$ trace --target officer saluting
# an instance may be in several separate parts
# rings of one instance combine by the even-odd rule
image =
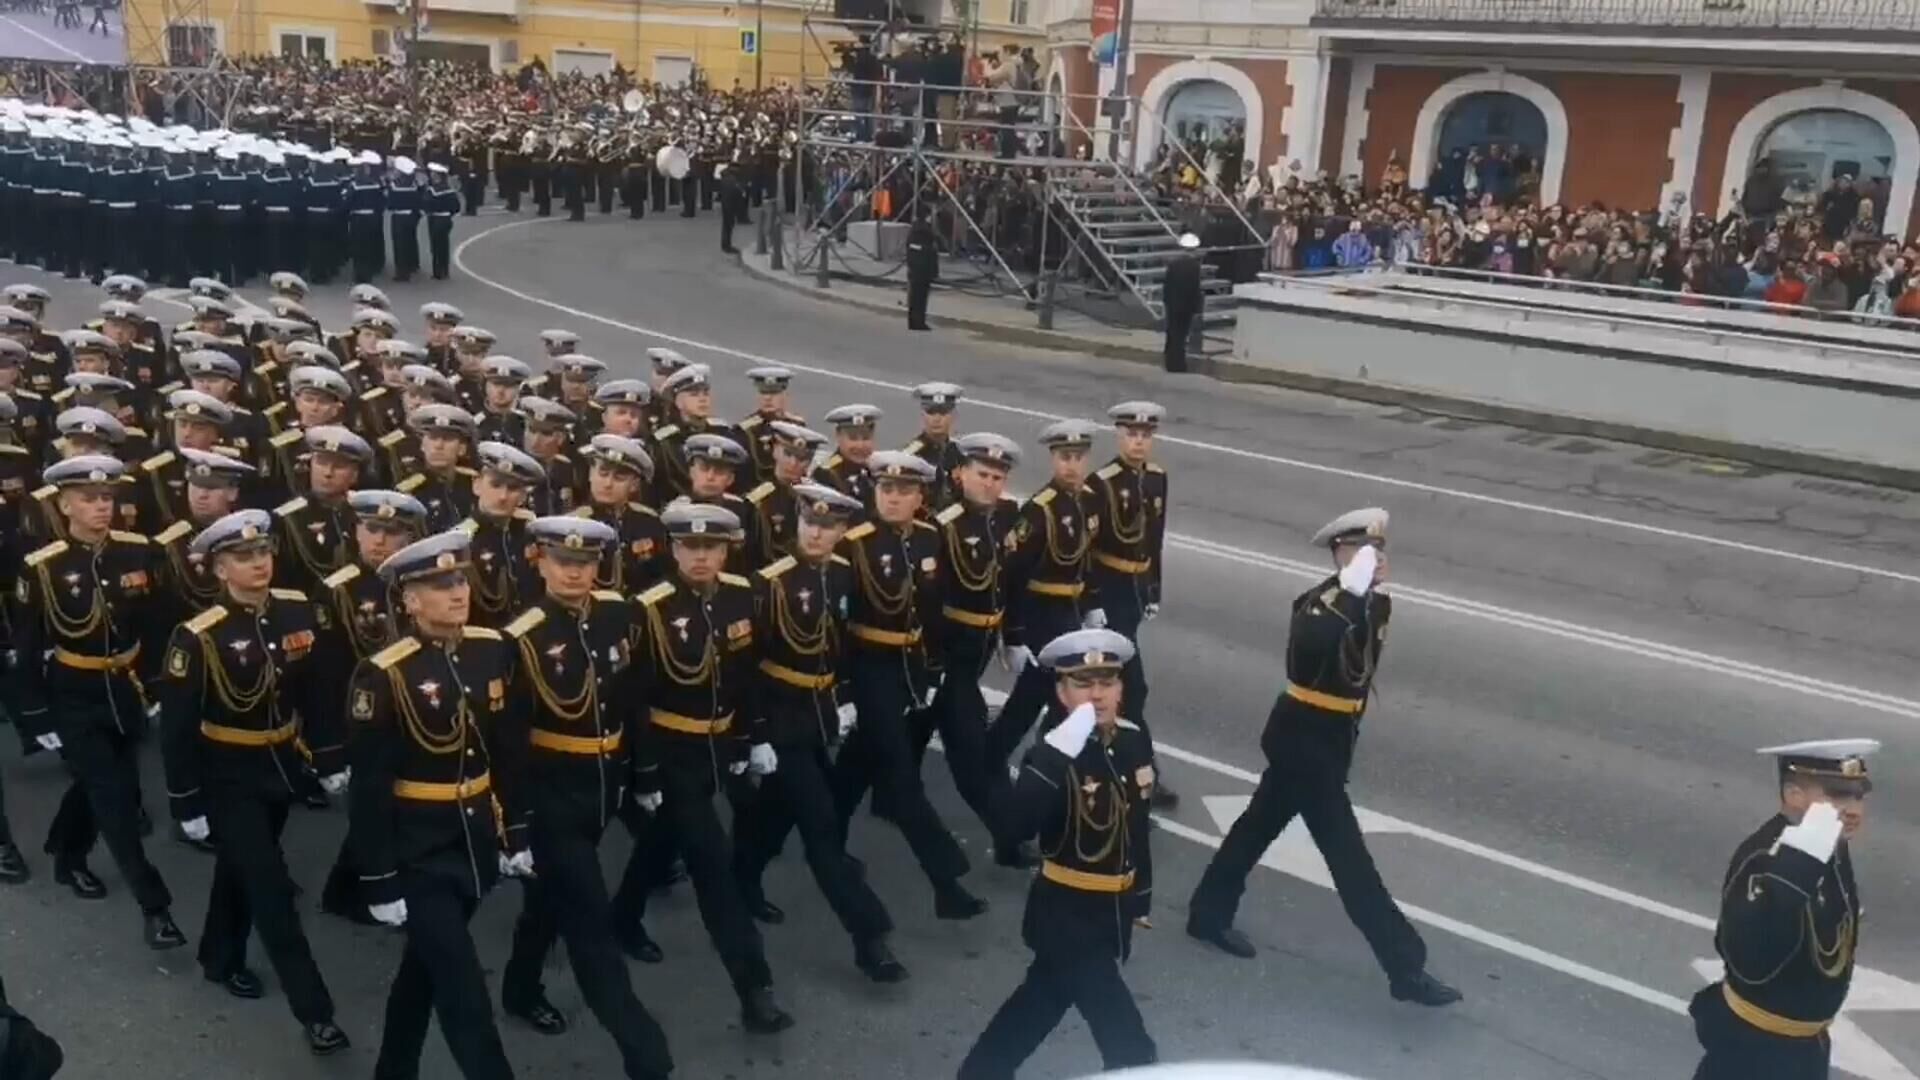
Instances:
[[[1881,746],[1873,739],[1840,739],[1798,743],[1759,750],[1777,759],[1780,810],[1736,848],[1725,878],[1715,946],[1725,965],[1724,978],[1696,993],[1689,1008],[1704,1055],[1694,1074],[1695,1080],[1825,1080],[1832,1048],[1826,1032],[1847,998],[1854,969],[1861,911],[1849,844],[1864,823],[1866,797],[1872,789],[1865,760]]]
[[[214,521],[192,542],[193,555],[211,562],[213,576],[222,584],[221,600],[175,628],[166,656],[162,698],[162,748],[174,816],[189,839],[206,840],[211,829],[219,833],[214,876],[199,952],[203,975],[240,999],[259,998],[265,989],[245,961],[247,938],[256,928],[313,1053],[324,1056],[347,1048],[350,1042],[334,1022],[334,1006],[301,926],[279,840],[305,771],[296,747],[303,727],[314,741],[339,743],[338,716],[322,709],[311,669],[319,613],[302,592],[270,588],[273,577],[272,516],[261,510],[241,510]]]
[[[456,530],[413,543],[386,560],[378,570],[383,581],[396,591],[414,631],[357,666],[347,711],[355,730],[349,741],[352,770],[349,846],[361,876],[361,890],[376,921],[406,929],[406,947],[386,1003],[386,1023],[375,1075],[416,1076],[430,1015],[437,1015],[452,1058],[467,1080],[508,1080],[513,1074],[492,1015],[484,973],[467,924],[500,874],[531,875],[534,862],[524,843],[524,820],[509,786],[492,772],[514,653],[498,632],[468,625],[470,589],[467,567],[471,538]]]
[[[512,774],[531,815],[529,838],[540,876],[529,881],[502,982],[502,1007],[548,1035],[566,1031],[566,1020],[547,1000],[539,977],[556,935],[564,942],[585,1002],[619,1046],[627,1076],[633,1080],[663,1080],[673,1068],[664,1033],[635,996],[624,959],[613,935],[608,893],[600,867],[599,844],[609,823],[619,814],[631,769],[623,722],[634,672],[628,637],[632,614],[622,595],[593,588],[602,553],[617,546],[620,538],[609,525],[570,516],[538,518],[527,529],[542,551],[536,566],[545,586],[542,599],[506,625],[505,634],[517,653],[505,722],[494,750],[498,769]]]
[[[1069,713],[1029,753],[1016,789],[1017,832],[1038,838],[1044,861],[1030,888],[1022,935],[1034,955],[1024,981],[998,1011],[960,1065],[959,1080],[1006,1080],[1038,1048],[1072,1006],[1086,1020],[1108,1071],[1153,1063],[1158,1053],[1118,967],[1128,958],[1133,927],[1149,913],[1152,881],[1148,805],[1155,780],[1150,742],[1123,714],[1121,669],[1133,651],[1129,641],[1108,629],[1086,629],[1056,637],[1043,648],[1036,663],[1054,673],[1056,697]]]
[[[1287,684],[1271,711],[1260,744],[1269,761],[1250,804],[1232,827],[1192,895],[1187,933],[1240,958],[1253,958],[1256,948],[1232,923],[1249,872],[1296,814],[1305,818],[1344,905],[1388,975],[1393,998],[1439,1007],[1459,1001],[1462,994],[1425,971],[1426,947],[1382,883],[1354,815],[1346,784],[1391,613],[1391,598],[1377,588],[1386,578],[1387,511],[1370,507],[1343,515],[1316,532],[1312,543],[1330,549],[1337,573],[1294,599],[1286,662]]]

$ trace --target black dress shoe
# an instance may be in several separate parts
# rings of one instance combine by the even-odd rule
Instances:
[[[975,918],[985,913],[989,906],[987,901],[975,896],[956,881],[936,886],[936,918],[943,920],[965,920]]]
[[[331,1021],[324,1021],[305,1025],[305,1033],[311,1053],[316,1056],[327,1056],[345,1050],[351,1046],[350,1040],[342,1030]]]
[[[747,991],[742,998],[742,1024],[746,1031],[757,1034],[773,1034],[792,1027],[795,1022],[792,1016],[782,1009],[775,998],[770,987],[764,987]]]
[[[188,835],[184,830],[182,826],[176,823],[172,829],[173,838],[177,842],[204,854],[213,854],[217,850],[210,833],[206,838],[197,840]]]
[[[257,974],[244,967],[239,967],[224,975],[209,971],[204,973],[206,980],[221,986],[233,997],[250,1000],[262,998],[265,993],[264,985]]]
[[[1390,984],[1390,992],[1393,999],[1433,1007],[1441,1007],[1462,1001],[1463,996],[1460,991],[1439,980],[1423,970],[1413,975],[1392,980]]]
[[[567,1019],[541,995],[523,1001],[503,1002],[503,1008],[506,1013],[523,1021],[543,1035],[555,1036],[565,1033],[568,1028]]]
[[[1243,959],[1253,959],[1257,954],[1257,949],[1244,933],[1230,926],[1220,927],[1211,927],[1189,920],[1187,930],[1189,936],[1210,943],[1232,956]]]
[[[31,870],[22,853],[17,846],[11,843],[0,844],[0,883],[16,884],[27,882],[31,877]]]
[[[760,922],[770,925],[778,925],[784,922],[786,915],[783,909],[762,897],[756,900],[750,900],[747,905],[752,918]]]
[[[892,984],[903,982],[909,977],[909,972],[891,951],[885,939],[876,937],[855,941],[855,965],[875,983]]]
[[[664,953],[660,946],[654,941],[643,927],[637,927],[633,929],[618,932],[620,947],[632,958],[646,964],[658,964],[664,961]]]
[[[144,938],[149,948],[158,951],[168,950],[184,946],[187,942],[187,938],[174,922],[168,912],[163,911],[144,915]]]
[[[83,864],[66,867],[56,866],[54,874],[55,882],[69,887],[76,897],[85,900],[98,900],[107,896],[107,889],[103,882]]]

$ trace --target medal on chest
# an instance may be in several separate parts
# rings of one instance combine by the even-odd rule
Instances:
[[[431,707],[437,708],[441,707],[440,684],[432,680],[427,680],[416,685],[418,689]]]

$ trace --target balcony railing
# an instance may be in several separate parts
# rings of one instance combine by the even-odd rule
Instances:
[[[1920,34],[1920,0],[1316,0],[1316,24],[1382,24],[1568,26],[1625,29],[1686,29],[1772,33],[1785,31],[1833,34],[1903,32]]]

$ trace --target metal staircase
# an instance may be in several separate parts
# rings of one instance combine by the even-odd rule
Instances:
[[[1079,167],[1058,170],[1052,181],[1056,202],[1077,227],[1083,240],[1083,250],[1095,272],[1110,278],[1115,286],[1125,290],[1156,324],[1164,318],[1164,282],[1168,265],[1182,253],[1177,240],[1184,230],[1172,201],[1140,186],[1135,180],[1109,163],[1088,162]],[[1230,322],[1234,301],[1231,284],[1203,261],[1208,252],[1202,248],[1202,280],[1208,323]]]

